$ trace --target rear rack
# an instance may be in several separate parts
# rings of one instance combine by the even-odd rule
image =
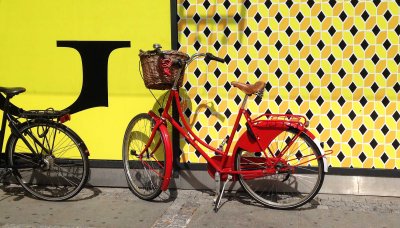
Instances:
[[[299,115],[285,114],[270,114],[266,113],[256,118],[252,121],[254,125],[256,125],[260,127],[294,127],[296,128],[303,127],[301,128],[308,127],[309,123],[304,116]]]
[[[49,119],[53,119],[60,118],[68,114],[69,112],[69,110],[61,110],[48,109],[44,110],[30,110],[26,111],[24,110],[20,115],[20,117],[28,119],[35,119],[40,118]]]

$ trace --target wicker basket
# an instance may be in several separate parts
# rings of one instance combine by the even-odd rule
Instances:
[[[143,74],[143,78],[146,88],[150,89],[161,90],[167,90],[172,88],[175,79],[178,75],[180,78],[178,82],[178,86],[181,87],[183,83],[183,77],[185,69],[185,65],[181,69],[176,66],[171,66],[171,76],[165,76],[160,66],[160,61],[164,58],[169,58],[172,60],[188,60],[189,56],[184,53],[172,50],[169,51],[163,51],[164,57],[159,56],[155,51],[140,51],[139,55]]]

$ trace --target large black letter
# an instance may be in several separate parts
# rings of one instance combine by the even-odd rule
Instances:
[[[103,106],[108,106],[108,79],[107,75],[108,71],[108,59],[111,52],[116,49],[126,47],[130,47],[130,41],[57,41],[57,47],[68,47],[76,49],[80,53],[82,61],[83,76],[83,80],[81,92],[79,96],[75,102],[67,108],[72,114],[88,108]]]

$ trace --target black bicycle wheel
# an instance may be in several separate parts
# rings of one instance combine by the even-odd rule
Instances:
[[[272,165],[281,171],[273,174],[254,175],[246,174],[238,175],[239,182],[244,190],[250,194],[250,196],[260,203],[268,207],[276,209],[292,209],[303,205],[312,200],[321,188],[324,178],[324,166],[323,159],[317,146],[305,133],[301,133],[297,140],[295,137],[298,131],[294,129],[290,129],[282,132],[271,142],[266,151],[267,155],[263,152],[248,152],[243,150],[238,152],[235,156],[235,169],[239,171],[250,170],[266,170],[271,167],[270,158],[270,154],[279,155],[291,140],[293,143],[284,154],[281,160]]]
[[[126,130],[123,143],[123,161],[125,174],[130,190],[138,197],[145,200],[151,200],[157,197],[161,192],[161,187],[165,171],[165,148],[163,140],[161,136],[160,131],[156,131],[154,138],[150,143],[149,148],[145,151],[145,147],[149,140],[154,126],[154,122],[148,114],[143,113],[136,116],[131,120]]]
[[[21,127],[20,131],[26,140],[15,135],[11,135],[8,142],[8,157],[10,166],[13,168],[13,173],[17,181],[29,192],[34,196],[40,199],[52,201],[59,201],[68,199],[76,195],[85,185],[89,177],[89,163],[86,149],[81,140],[72,130],[61,124],[53,121],[43,120],[44,121],[35,120],[26,123]]]

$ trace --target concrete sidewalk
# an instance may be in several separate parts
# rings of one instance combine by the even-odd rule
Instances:
[[[268,209],[261,206],[254,202],[245,195],[233,194],[227,194],[222,200],[222,206],[217,214],[212,211],[212,192],[205,192],[190,190],[169,191],[161,195],[156,201],[150,202],[141,200],[136,197],[126,188],[86,188],[74,198],[65,202],[49,202],[37,200],[26,196],[21,187],[14,185],[5,187],[0,185],[0,226],[5,227],[325,227],[400,227],[400,198],[344,195],[331,195],[319,194],[314,205],[308,205],[298,210],[284,211]]]

